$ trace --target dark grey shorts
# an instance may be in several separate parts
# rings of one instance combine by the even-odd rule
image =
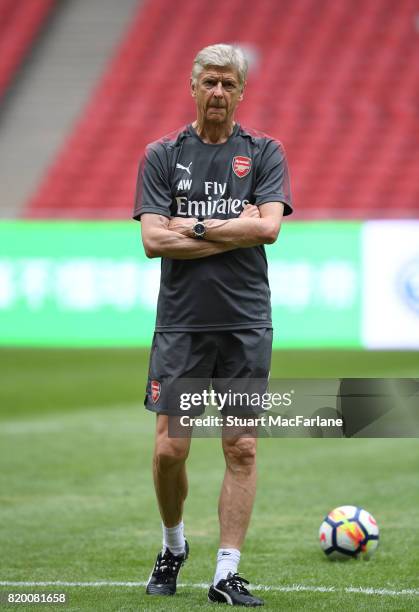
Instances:
[[[217,391],[224,392],[231,388],[241,391],[256,391],[263,394],[266,390],[271,361],[273,329],[260,329],[206,332],[155,332],[151,349],[149,371],[144,405],[150,410],[162,414],[172,415],[184,413],[179,408],[179,394],[183,392],[199,393],[210,385]],[[206,406],[196,406],[188,410],[190,414],[196,415],[204,412]]]

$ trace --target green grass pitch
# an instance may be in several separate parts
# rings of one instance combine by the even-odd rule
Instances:
[[[64,607],[37,605],[34,609],[118,611],[215,609],[207,602],[205,584],[212,580],[217,543],[217,499],[223,471],[219,439],[194,439],[188,464],[190,487],[185,516],[186,533],[191,545],[191,557],[181,572],[179,594],[169,599],[147,597],[139,583],[146,582],[162,538],[150,472],[154,417],[142,408],[148,352],[137,350],[92,351],[4,350],[0,351],[0,460],[0,591],[67,592],[70,603]],[[259,441],[259,486],[255,509],[239,568],[246,577],[270,590],[256,592],[265,599],[267,610],[419,610],[418,447],[417,439],[264,439]],[[311,352],[275,352],[271,375],[287,377],[345,376],[416,377],[419,371],[419,353]],[[328,562],[318,546],[317,533],[322,518],[331,508],[345,503],[365,506],[377,519],[382,533],[379,549],[371,561]],[[60,581],[75,583],[105,583],[100,586],[9,586],[20,581],[32,583]],[[0,605],[0,609],[20,609],[28,607]]]

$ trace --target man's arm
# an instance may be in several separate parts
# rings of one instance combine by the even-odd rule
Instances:
[[[236,248],[234,245],[230,244],[205,240],[198,240],[169,229],[169,225],[170,219],[161,215],[149,213],[145,213],[141,216],[142,238],[143,244],[146,255],[150,258],[159,257],[165,257],[175,259],[197,259],[225,252]]]
[[[280,228],[285,205],[281,202],[269,202],[259,206],[247,205],[240,216],[241,217],[225,220],[205,220],[206,231],[205,239],[219,244],[228,245],[232,248],[240,248],[251,247],[263,244],[271,244],[276,241]],[[197,220],[176,217],[170,221],[169,228],[173,231],[181,233],[185,236],[192,236],[192,229]]]
[[[206,239],[224,244],[228,244],[237,248],[250,247],[265,244],[271,244],[275,242],[279,233],[283,215],[284,205],[280,202],[270,202],[258,206],[260,217],[248,217],[245,215],[225,221],[210,220],[207,224]]]

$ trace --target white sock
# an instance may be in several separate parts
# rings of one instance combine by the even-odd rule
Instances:
[[[217,563],[216,570],[214,578],[214,586],[221,580],[227,578],[228,572],[236,573],[239,565],[241,552],[237,549],[231,548],[219,548],[217,555]]]
[[[179,524],[173,527],[166,527],[162,522],[163,538],[163,554],[167,547],[176,556],[184,553],[185,551],[184,524],[182,520]]]

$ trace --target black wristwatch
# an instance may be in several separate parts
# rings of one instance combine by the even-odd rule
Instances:
[[[198,239],[204,239],[206,231],[206,228],[204,222],[204,218],[201,216],[199,216],[196,223],[195,224],[192,229],[193,229],[193,233],[195,238]]]

